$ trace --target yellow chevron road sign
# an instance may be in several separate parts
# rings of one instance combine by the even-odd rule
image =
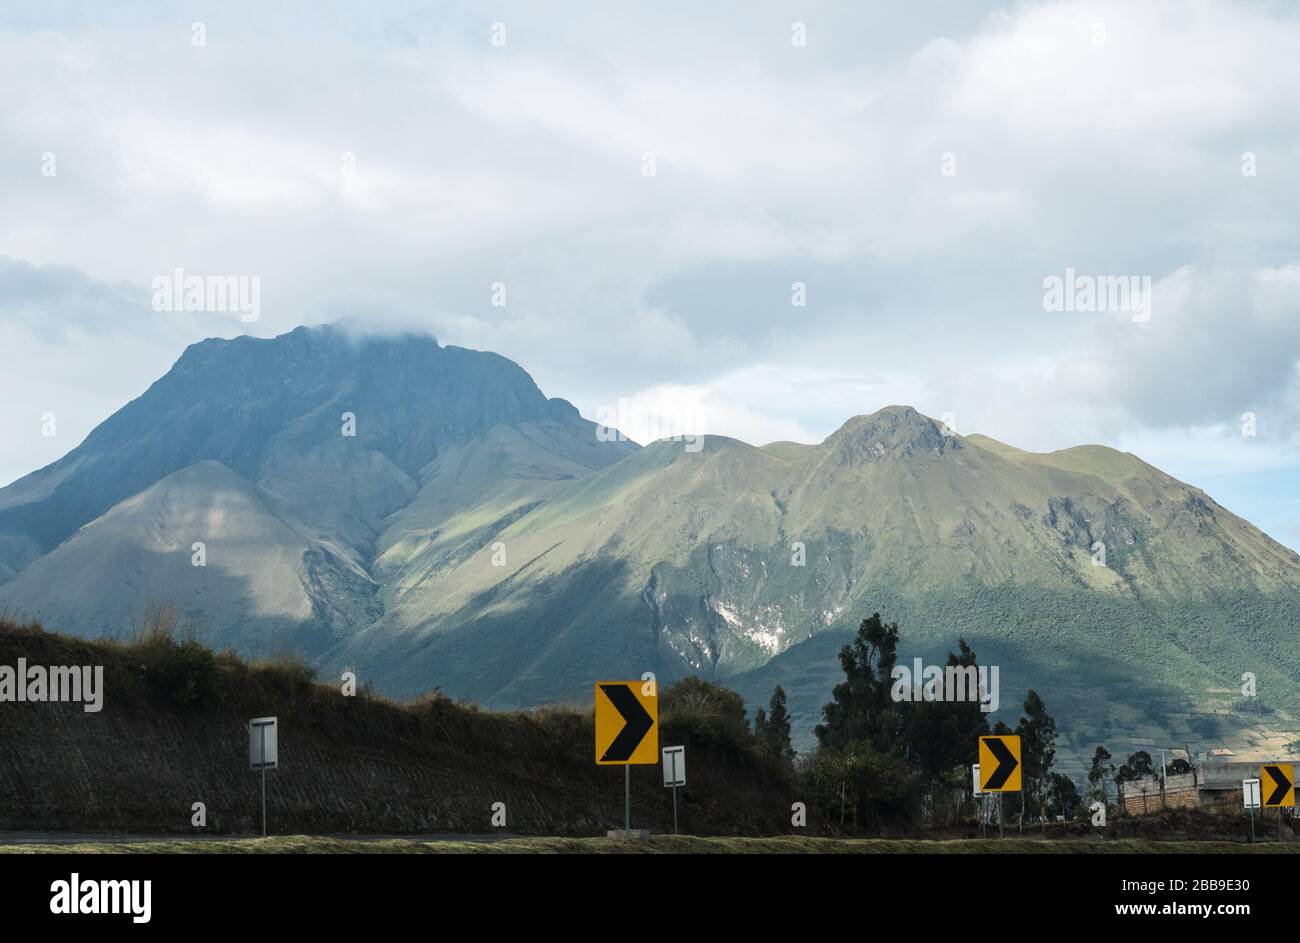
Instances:
[[[638,765],[659,763],[658,710],[657,689],[653,681],[612,681],[595,684],[595,762],[599,765]],[[644,693],[647,688],[654,693]]]
[[[979,737],[979,748],[980,792],[1020,792],[1022,788],[1021,739],[1018,735],[991,735]]]

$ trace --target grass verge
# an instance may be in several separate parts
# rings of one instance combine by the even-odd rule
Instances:
[[[1253,844],[1205,841],[1166,842],[1142,840],[1078,841],[1024,839],[935,841],[931,840],[852,839],[780,836],[767,838],[655,836],[648,846],[603,838],[515,838],[485,841],[461,840],[356,839],[309,836],[280,836],[268,838],[249,838],[115,842],[109,841],[72,844],[19,844],[0,846],[0,853],[123,854],[187,853],[208,854],[327,854],[350,853],[379,854],[465,853],[482,854],[674,854],[1240,854],[1300,854],[1300,843],[1269,843]]]

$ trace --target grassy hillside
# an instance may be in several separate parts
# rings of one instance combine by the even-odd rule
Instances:
[[[0,664],[103,665],[104,708],[87,714],[79,703],[0,703],[0,829],[191,833],[192,803],[206,803],[209,833],[249,833],[260,821],[260,775],[247,770],[247,720],[273,714],[280,719],[280,768],[267,774],[268,822],[273,833],[488,833],[493,802],[506,803],[508,832],[523,834],[596,835],[623,823],[623,770],[595,766],[590,710],[571,707],[504,713],[481,711],[433,693],[403,706],[372,696],[345,697],[338,686],[312,682],[310,669],[292,659],[252,664],[158,632],[129,643],[72,639],[0,619]],[[661,696],[663,742],[687,745],[690,783],[679,795],[682,827],[699,834],[769,834],[787,831],[792,787],[786,771],[759,750],[747,730],[719,712],[707,691],[697,688]],[[632,769],[633,826],[671,830],[671,801],[657,766]]]

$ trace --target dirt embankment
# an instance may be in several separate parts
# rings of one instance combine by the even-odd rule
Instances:
[[[128,645],[80,640],[0,623],[0,665],[103,665],[104,708],[88,714],[79,703],[0,703],[0,829],[192,833],[193,803],[205,803],[208,833],[248,833],[260,830],[260,775],[247,769],[247,720],[273,714],[280,722],[280,769],[267,773],[268,826],[271,833],[488,833],[495,802],[506,804],[506,831],[522,834],[596,835],[623,824],[623,770],[593,764],[593,724],[587,711],[556,709],[527,714],[482,712],[435,695],[405,706],[366,696],[343,697],[340,686],[312,683],[309,672],[294,664],[249,665],[234,656],[163,638]],[[665,691],[663,742],[687,745],[689,784],[679,794],[681,828],[696,834],[777,834],[790,832],[790,804],[801,798],[781,767],[741,738],[718,733],[717,726],[687,709],[672,711]],[[632,768],[632,826],[671,831],[672,803],[656,765]]]

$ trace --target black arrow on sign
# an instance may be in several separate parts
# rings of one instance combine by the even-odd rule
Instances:
[[[1274,791],[1264,803],[1268,806],[1280,806],[1293,785],[1279,766],[1265,766],[1264,769],[1277,784]]]
[[[601,684],[601,690],[623,717],[625,725],[602,756],[602,762],[619,762],[628,760],[654,724],[652,717],[642,706],[629,686],[622,684]]]
[[[998,761],[998,765],[986,781],[983,788],[992,791],[1000,789],[1007,781],[1019,764],[1014,756],[1000,739],[990,737],[985,740],[988,749]]]

